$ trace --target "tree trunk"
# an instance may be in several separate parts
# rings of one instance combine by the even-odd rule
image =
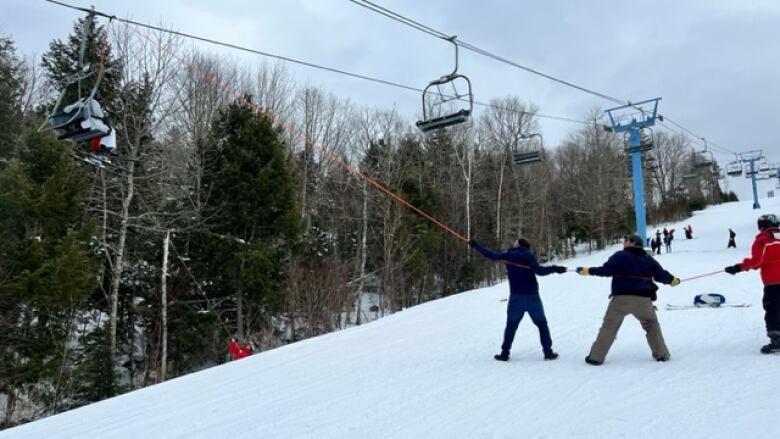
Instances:
[[[363,203],[362,216],[361,256],[359,273],[359,280],[357,296],[356,311],[356,325],[360,325],[362,317],[362,297],[365,278],[365,270],[367,259],[367,245],[368,223],[368,213],[367,208],[368,194],[366,181],[364,179],[362,186]]]
[[[171,231],[167,230],[163,246],[162,276],[161,277],[161,356],[159,382],[165,381],[167,372],[167,339],[168,335],[167,318],[167,288],[168,266],[169,247]]]
[[[12,426],[13,415],[15,408],[17,399],[15,390],[9,386],[5,389],[6,395],[6,402],[5,406],[3,427],[8,428]]]
[[[127,194],[122,203],[121,222],[119,233],[119,237],[112,274],[112,279],[110,295],[109,347],[109,355],[113,366],[116,358],[117,344],[117,314],[119,290],[123,268],[125,247],[128,228],[129,214],[131,202],[134,195],[134,161],[129,161],[127,171]]]

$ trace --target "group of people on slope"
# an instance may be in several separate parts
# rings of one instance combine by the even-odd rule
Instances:
[[[577,267],[575,271],[582,276],[594,275],[612,278],[610,301],[603,319],[602,325],[585,361],[592,365],[602,365],[625,317],[630,314],[638,320],[646,333],[646,337],[654,359],[658,361],[668,361],[671,356],[664,339],[653,302],[656,298],[657,282],[674,286],[679,285],[681,281],[663,268],[643,247],[642,237],[627,234],[623,240],[623,249],[615,253],[601,267]],[[500,353],[493,357],[497,360],[507,362],[519,323],[527,311],[538,330],[545,360],[554,360],[559,356],[552,348],[552,339],[540,296],[536,277],[569,271],[567,267],[555,265],[541,266],[531,251],[531,245],[526,239],[520,238],[514,242],[510,248],[500,253],[488,248],[473,239],[469,241],[470,246],[487,258],[506,264],[510,290],[507,308],[507,319]],[[760,349],[765,353],[780,351],[780,240],[773,237],[780,224],[775,215],[767,214],[758,218],[759,233],[752,246],[751,256],[740,263],[724,268],[725,272],[732,274],[753,269],[759,269],[765,286],[763,300],[766,328],[770,343]]]
[[[665,248],[666,253],[671,253],[671,244],[674,238],[674,229],[670,229],[664,228],[662,233],[659,229],[656,232],[656,238],[648,238],[648,245],[651,249],[652,253],[660,255],[662,246],[662,244]],[[692,234],[692,230],[689,225],[685,228],[686,232],[686,238],[688,235],[688,230],[690,229]],[[687,239],[692,239],[692,235],[690,235],[691,237]],[[663,239],[661,237],[663,234]]]

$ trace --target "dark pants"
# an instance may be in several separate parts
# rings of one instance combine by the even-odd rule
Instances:
[[[732,238],[733,239],[729,239],[728,243],[727,248],[736,248],[736,244],[734,239]]]
[[[548,353],[552,352],[552,342],[550,332],[544,312],[542,301],[539,295],[531,295],[511,294],[507,306],[507,321],[504,336],[504,340],[501,348],[503,353],[509,354],[517,330],[520,322],[527,311],[533,322],[538,328],[540,337],[540,341],[544,352]]]
[[[764,287],[763,305],[765,312],[765,319],[767,334],[771,339],[780,339],[780,285],[768,285]]]

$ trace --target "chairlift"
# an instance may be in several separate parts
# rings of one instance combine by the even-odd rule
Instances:
[[[737,177],[742,176],[743,170],[742,162],[736,161],[735,162],[731,162],[726,165],[726,173],[728,176]]]
[[[539,147],[526,151],[513,153],[512,159],[514,164],[519,165],[530,164],[544,161],[545,157],[543,145],[543,138],[541,134],[536,133],[532,134],[521,134],[521,139],[527,140],[533,137],[540,137]]]
[[[514,164],[519,165],[529,164],[544,161],[544,156],[542,151],[527,151],[529,152],[513,153],[512,160]]]
[[[778,177],[778,165],[774,164],[767,173],[768,174],[770,178],[774,178]]]
[[[767,174],[773,169],[773,165],[765,162],[764,163],[760,163],[758,166],[758,172],[761,173],[767,173]]]
[[[714,163],[714,157],[712,153],[706,150],[702,151],[695,152],[693,156],[694,162],[694,168],[701,169],[711,167]]]
[[[644,127],[639,129],[639,134],[640,142],[638,147],[632,148],[629,142],[629,134],[627,131],[624,135],[624,152],[631,153],[636,151],[641,152],[645,152],[651,150],[653,147],[653,136],[652,129],[648,127]]]
[[[88,33],[95,19],[94,9],[88,15],[89,22],[85,24],[81,37],[81,42],[78,65],[80,70],[72,75],[65,77],[62,81],[60,95],[51,111],[47,114],[47,121],[51,129],[53,129],[58,139],[70,141],[75,143],[84,142],[109,135],[112,131],[106,121],[105,115],[95,96],[104,75],[104,67],[101,60],[99,65],[84,64],[84,58]],[[67,93],[74,85],[77,90],[77,100],[59,110]],[[82,93],[82,82],[95,74],[98,74],[94,84],[88,94]]]
[[[466,122],[472,114],[474,102],[471,83],[468,77],[458,73],[458,44],[454,35],[448,39],[455,47],[455,66],[452,72],[430,82],[425,88],[422,95],[423,119],[416,122],[416,126],[423,132],[442,129],[454,125]],[[433,116],[434,109],[441,109],[445,104],[461,101],[468,102],[468,108],[462,108],[456,111],[440,116]],[[458,82],[465,84],[467,91],[463,93],[459,93],[456,86]],[[451,92],[442,88],[447,86],[451,87]]]

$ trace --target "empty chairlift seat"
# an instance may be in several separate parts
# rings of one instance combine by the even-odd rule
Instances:
[[[729,176],[735,177],[741,176],[743,172],[743,168],[742,163],[738,162],[731,162],[726,165],[726,174]]]
[[[428,132],[467,122],[472,114],[474,101],[471,83],[468,77],[458,73],[458,45],[454,36],[447,39],[455,46],[455,66],[452,72],[430,82],[423,91],[422,98],[423,119],[416,122],[416,126],[423,132]],[[458,87],[464,91],[459,93]],[[462,108],[457,109],[457,105]]]

